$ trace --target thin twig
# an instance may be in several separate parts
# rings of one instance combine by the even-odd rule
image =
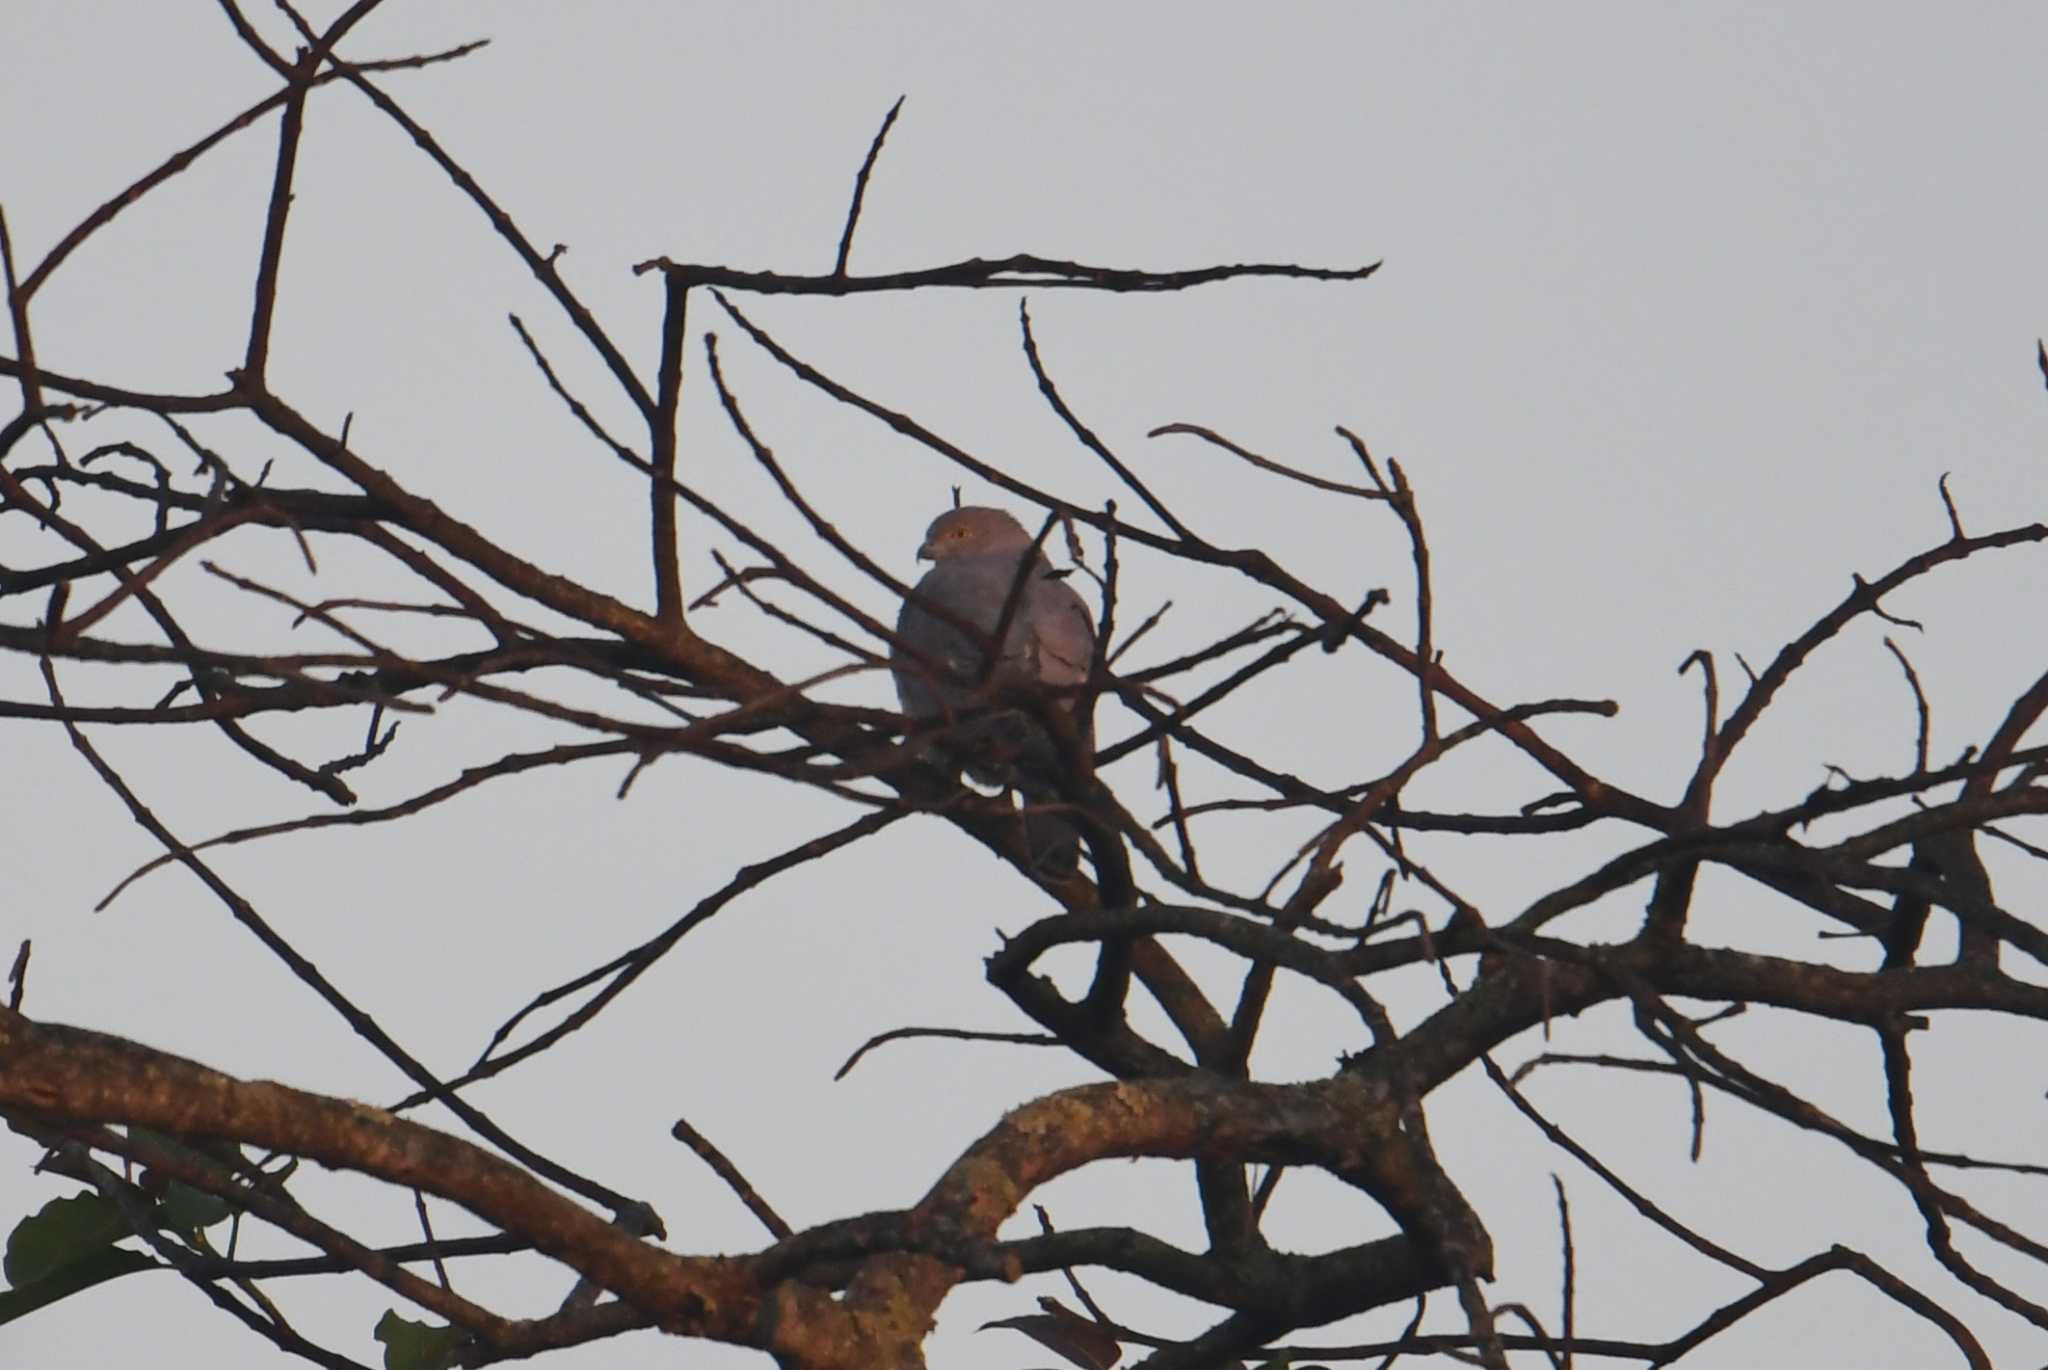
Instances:
[[[843,278],[846,274],[853,242],[869,182],[888,134],[896,121],[907,97],[900,95],[887,112],[870,145],[857,176],[835,259],[833,274]]]

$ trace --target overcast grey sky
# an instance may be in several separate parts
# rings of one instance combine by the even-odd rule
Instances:
[[[1077,410],[1218,541],[1262,545],[1333,594],[1407,583],[1407,544],[1383,513],[1283,491],[1157,424],[1194,421],[1325,475],[1352,476],[1336,423],[1400,460],[1419,491],[1436,561],[1438,640],[1452,669],[1496,698],[1613,697],[1621,715],[1546,730],[1617,781],[1675,799],[1698,738],[1698,683],[1674,672],[1695,647],[1760,662],[1849,588],[1947,535],[1934,481],[1944,471],[1971,531],[2043,517],[2048,408],[2033,348],[2048,324],[2048,9],[2024,4],[1738,6],[391,3],[350,40],[357,58],[492,39],[476,56],[385,82],[542,245],[566,244],[566,277],[651,374],[661,287],[630,267],[653,256],[788,271],[829,269],[853,172],[889,102],[908,97],[870,191],[853,267],[873,271],[1022,251],[1151,269],[1257,260],[1386,265],[1363,284],[1242,281],[1166,298],[1029,295],[1043,356]],[[1051,1054],[910,1042],[828,1082],[853,1045],[904,1022],[1018,1029],[980,962],[1043,901],[937,821],[915,821],[736,904],[569,1049],[484,1088],[479,1099],[524,1138],[657,1203],[680,1250],[746,1249],[762,1239],[749,1218],[666,1131],[689,1116],[798,1224],[906,1202],[1010,1104],[1091,1075]],[[363,100],[337,86],[312,100],[275,344],[275,383],[293,403],[507,542],[621,595],[644,601],[643,496],[538,386],[505,314],[526,318],[583,396],[619,417],[598,370],[470,206]],[[455,1070],[531,992],[658,929],[746,863],[845,820],[833,802],[671,757],[616,803],[619,769],[558,773],[384,828],[313,834],[224,854],[221,869],[427,1062]],[[401,1085],[182,875],[162,873],[93,915],[111,882],[154,852],[53,729],[5,723],[0,946],[34,937],[29,1012],[125,1034],[234,1072],[383,1102]],[[213,5],[6,0],[0,96],[0,207],[26,260],[137,174],[272,88]],[[2048,1338],[1956,1286],[1924,1254],[1911,1206],[1830,1148],[1715,1105],[1704,1160],[1691,1166],[1683,1090],[1554,1072],[1531,1089],[1593,1147],[1712,1235],[1763,1261],[1790,1262],[1838,1240],[1873,1254],[1965,1316],[2004,1365],[2048,1361]],[[268,122],[217,151],[82,250],[36,302],[40,362],[145,389],[211,391],[237,358],[276,129]],[[1115,491],[1045,409],[1019,353],[1014,298],[984,294],[744,305],[805,357],[982,455],[1086,503]],[[1432,1102],[1434,1137],[1494,1230],[1501,1298],[1555,1312],[1554,1170],[1574,1196],[1582,1332],[1667,1336],[1741,1286],[1650,1229],[1466,1081]],[[794,382],[704,306],[748,413],[830,518],[902,575],[954,472]],[[2040,552],[2016,551],[1901,595],[1942,758],[1980,741],[2042,664]],[[1804,795],[1834,762],[1862,775],[1909,764],[1912,701],[1870,622],[1817,659],[1723,791],[1723,813]],[[4,1360],[58,1370],[148,1356],[177,1365],[273,1361],[171,1276],[148,1275],[0,1330]],[[1945,1365],[1954,1351],[1901,1311],[1832,1276],[1686,1364]],[[1929,1083],[1955,1124],[1926,1141],[2041,1161],[2041,1034],[1950,1023],[1928,1037]],[[1365,666],[1276,691],[1236,735],[1336,780],[1408,747],[1413,692]],[[99,735],[182,836],[310,810],[308,798],[218,747],[215,736]],[[1759,1021],[1729,1033],[1854,1122],[1877,1125],[1876,1052],[1863,1035]],[[458,702],[361,778],[366,800],[385,803],[551,732]],[[1042,1197],[1067,1222],[1117,1216],[1196,1242],[1189,1179],[1168,1165],[1116,1165],[1062,1180]],[[685,477],[793,543],[800,529],[719,418],[693,357]],[[1160,642],[1191,643],[1270,607],[1270,597],[1135,559],[1124,587],[1136,605],[1176,600]],[[943,1308],[935,1366],[1036,1366],[1038,1349],[978,1323],[1027,1309],[1030,1287],[964,1290]],[[1462,869],[1467,893],[1512,909],[1608,849],[1570,843]],[[1719,939],[1862,963],[1731,886],[1708,918]],[[1276,1210],[1305,1249],[1377,1233],[1364,1203],[1290,1179]],[[349,1288],[304,1313],[307,1332],[365,1360],[382,1293]],[[1349,1042],[1339,1022],[1306,1009],[1264,1068],[1282,1079],[1320,1074]],[[817,651],[722,607],[698,625],[785,670],[817,665]],[[562,1365],[759,1364],[644,1334]],[[13,1137],[0,1141],[0,1224],[60,1192]],[[1218,836],[1217,866],[1252,879],[1302,835],[1281,824]],[[549,1307],[567,1288],[560,1269],[507,1266],[499,1306]],[[1130,1323],[1184,1331],[1183,1311],[1110,1278],[1095,1285]],[[1535,782],[1496,758],[1458,776],[1500,806]],[[220,596],[197,626],[231,640],[253,609]],[[275,446],[248,425],[220,427],[246,470]],[[2040,879],[2001,863],[2000,895],[2024,915]],[[326,755],[348,745],[315,720],[275,734]],[[715,578],[706,529],[689,523],[693,593]],[[1621,1040],[1599,1014],[1558,1030],[1565,1046]],[[36,698],[33,668],[0,660],[0,696]],[[1111,778],[1148,813],[1149,762]],[[361,1200],[401,1240],[409,1202]],[[886,681],[859,676],[838,697],[887,703]],[[1327,1337],[1393,1335],[1405,1309]],[[1422,978],[1395,994],[1406,1015],[1431,1003]],[[880,614],[887,596],[847,575],[844,588]],[[1958,1182],[2029,1211],[2003,1181]]]

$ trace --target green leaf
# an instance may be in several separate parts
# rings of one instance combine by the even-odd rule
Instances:
[[[117,1207],[96,1193],[88,1191],[50,1201],[38,1212],[22,1221],[8,1238],[3,1269],[9,1284],[17,1289],[39,1281],[79,1259],[131,1234]]]
[[[116,1207],[96,1193],[86,1192],[52,1201],[17,1226],[7,1241],[4,1269],[11,1291],[0,1294],[0,1325],[89,1287],[138,1270],[156,1267],[160,1263],[144,1254],[112,1244],[131,1233]]]
[[[28,1285],[0,1293],[0,1325],[92,1286],[139,1270],[155,1268],[161,1263],[139,1252],[116,1246],[105,1246]]]
[[[388,1310],[373,1331],[376,1339],[385,1345],[384,1364],[387,1370],[445,1370],[454,1364],[455,1352],[467,1334],[463,1329],[451,1326],[412,1322],[401,1317],[394,1310]]]
[[[171,1181],[166,1193],[157,1206],[155,1216],[161,1226],[186,1236],[229,1218],[235,1211],[226,1201],[178,1181]]]

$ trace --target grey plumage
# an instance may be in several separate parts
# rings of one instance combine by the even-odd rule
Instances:
[[[1088,679],[1095,643],[1094,622],[1083,600],[1033,547],[1031,536],[1007,511],[972,505],[948,511],[933,522],[918,555],[935,563],[904,602],[890,664],[904,714],[923,721],[981,708],[982,714],[944,734],[944,744],[978,780],[1017,789],[1027,804],[1059,803],[1060,751],[1042,718],[1018,707],[986,712],[989,695],[977,690],[985,672],[994,692],[1017,686],[1065,690],[1047,702],[1077,715],[1086,745],[1093,745],[1075,688]],[[1050,871],[1070,870],[1079,854],[1079,831],[1060,814],[1026,815],[1026,838],[1036,865]],[[999,644],[992,640],[1014,590],[1017,598]],[[994,669],[987,669],[986,653],[995,647]],[[1020,566],[1031,557],[1019,588]]]

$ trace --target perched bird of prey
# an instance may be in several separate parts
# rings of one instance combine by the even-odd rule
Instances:
[[[1094,621],[1080,596],[1033,546],[1033,537],[1007,511],[969,505],[948,511],[932,522],[917,556],[935,563],[907,597],[898,620],[890,665],[904,713],[914,719],[944,718],[975,709],[983,678],[998,691],[1011,686],[1068,688],[1048,703],[1075,713],[1082,702],[1073,688],[1087,681],[1095,645]],[[1026,805],[1060,803],[1057,778],[1063,767],[1060,752],[1042,717],[1017,707],[986,712],[989,695],[981,694],[982,715],[944,735],[944,745],[980,781],[1017,789]],[[1025,836],[1035,866],[1047,874],[1071,871],[1079,855],[1080,830],[1063,814],[1026,814]],[[995,633],[1013,596],[1015,601],[998,644]],[[1082,718],[1083,744],[1093,746],[1090,724]]]

